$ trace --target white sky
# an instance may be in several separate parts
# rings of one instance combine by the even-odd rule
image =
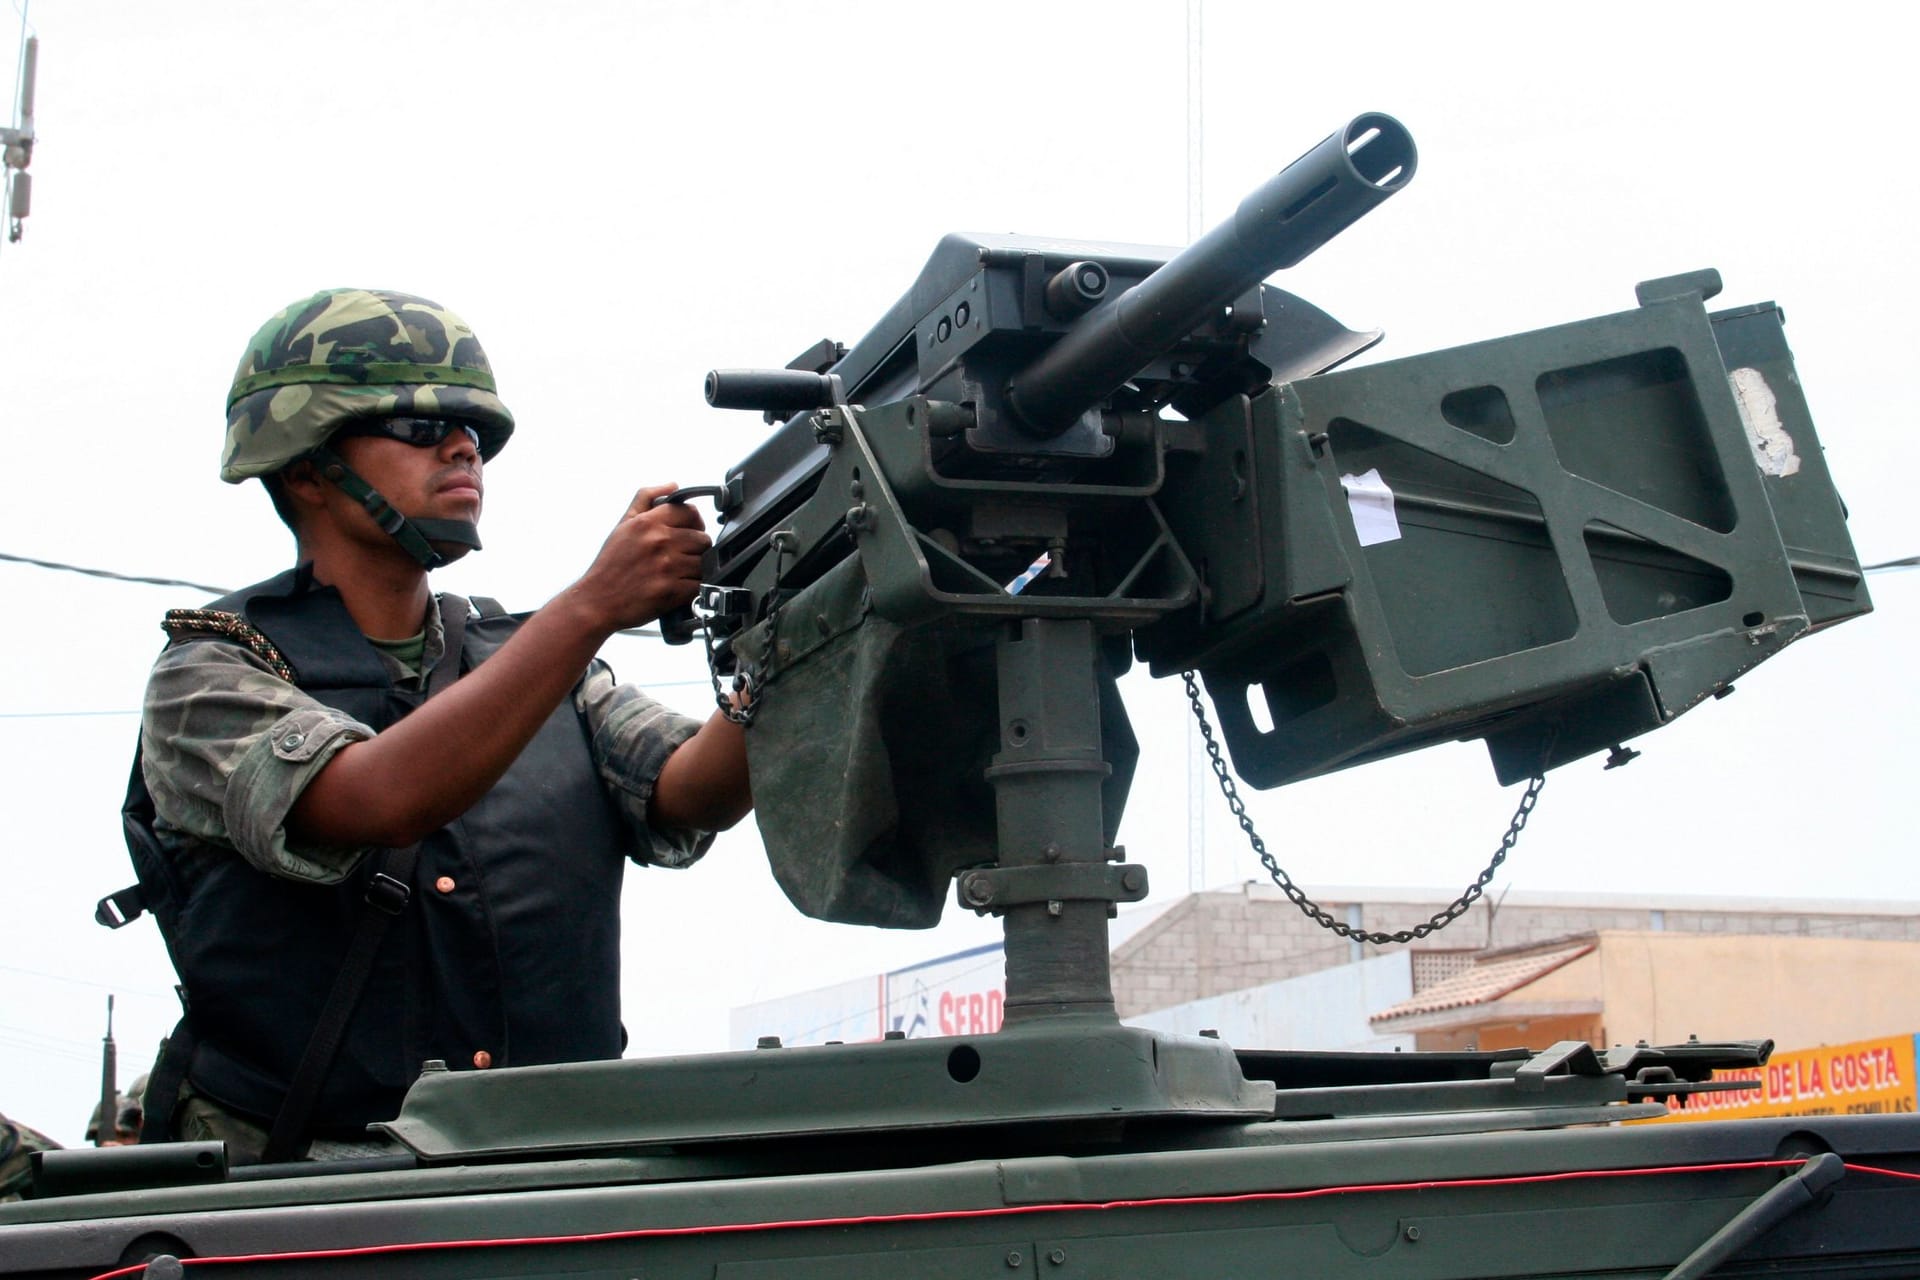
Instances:
[[[457,309],[481,333],[521,432],[489,473],[488,548],[438,581],[533,608],[582,570],[635,487],[713,481],[762,437],[757,416],[708,411],[699,391],[707,367],[779,364],[822,335],[852,342],[907,287],[941,233],[961,228],[1173,244],[1186,239],[1185,5],[1177,3],[852,3],[291,5],[34,0],[41,44],[34,207],[23,243],[0,246],[0,552],[234,586],[285,568],[292,547],[260,491],[217,482],[224,391],[245,339],[275,309],[322,286],[365,285],[422,293]],[[1850,4],[1306,5],[1206,0],[1204,197],[1209,221],[1326,133],[1364,109],[1395,113],[1418,140],[1420,173],[1408,189],[1279,281],[1355,327],[1386,327],[1385,359],[1631,307],[1635,281],[1711,264],[1728,282],[1718,306],[1778,298],[1863,561],[1920,552],[1911,478],[1920,467],[1909,389],[1919,336],[1911,50],[1876,8]],[[1920,573],[1874,577],[1878,613],[1796,647],[1740,682],[1738,693],[1638,742],[1644,759],[1604,775],[1595,759],[1556,773],[1501,886],[1920,901],[1912,804]],[[174,1020],[170,970],[150,922],[111,935],[90,923],[93,900],[131,879],[116,816],[161,612],[201,597],[0,564],[0,1111],[77,1142],[95,1092],[104,995],[117,992],[123,1084]],[[778,894],[750,826],[689,872],[629,876],[624,1000],[636,1054],[721,1049],[729,1008],[992,940],[994,925],[953,914],[935,934],[894,934],[805,921]],[[1461,886],[1481,868],[1513,806],[1476,746],[1441,749],[1249,799],[1269,845],[1302,883]],[[1209,796],[1204,864],[1188,864],[1184,704],[1177,684],[1135,677],[1125,687],[1145,749],[1123,840],[1163,896],[1261,874],[1217,797]],[[607,651],[618,672],[695,713],[707,705],[698,651],[618,638]],[[0,49],[10,61],[19,16],[0,12]]]

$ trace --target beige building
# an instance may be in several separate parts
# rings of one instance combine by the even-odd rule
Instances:
[[[1787,1047],[1834,1044],[1920,1028],[1920,941],[1881,941],[1813,934],[1725,935],[1606,930],[1575,939],[1485,953],[1473,965],[1370,1017],[1380,1034],[1411,1034],[1419,1050],[1501,1049],[1581,1039],[1600,1046],[1641,1041],[1672,1045],[1696,1035],[1706,1041],[1770,1038]]]
[[[1583,1038],[1597,1044],[1770,1037],[1783,1045],[1810,1045],[1920,1029],[1920,904],[1513,892],[1494,902],[1484,899],[1446,929],[1409,944],[1411,998],[1386,1010],[1366,1009],[1379,1036],[1411,1035],[1419,1048],[1496,1048]],[[1312,922],[1276,888],[1252,883],[1194,895],[1170,906],[1113,948],[1113,984],[1120,1015],[1126,1018],[1307,975],[1395,950],[1345,941]],[[1325,889],[1311,895],[1336,919],[1360,929],[1393,933],[1426,921],[1451,900],[1430,890]]]

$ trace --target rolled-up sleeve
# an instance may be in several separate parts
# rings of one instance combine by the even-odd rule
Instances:
[[[142,728],[143,774],[161,824],[212,844],[231,848],[260,870],[290,879],[323,884],[340,882],[352,871],[367,850],[302,844],[287,837],[286,816],[314,777],[346,745],[374,737],[373,729],[317,701],[271,671],[262,661],[240,646],[213,641],[188,641],[163,652],[148,683]]]
[[[576,704],[589,725],[595,768],[636,838],[635,862],[677,868],[693,864],[712,846],[715,832],[656,827],[651,820],[650,807],[662,766],[670,755],[699,729],[701,722],[672,710],[634,687],[617,683],[606,664],[596,660],[575,692]]]

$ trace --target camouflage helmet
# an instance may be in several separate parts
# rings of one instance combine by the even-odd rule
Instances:
[[[342,426],[355,419],[401,414],[463,418],[479,430],[481,456],[490,459],[504,446],[514,427],[513,417],[497,396],[489,363],[471,329],[457,315],[434,302],[413,295],[379,290],[337,289],[319,292],[278,312],[254,335],[239,365],[227,398],[228,424],[220,478],[230,483],[273,473],[325,443]]]

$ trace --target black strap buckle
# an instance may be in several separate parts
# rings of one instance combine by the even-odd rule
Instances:
[[[139,918],[146,911],[140,885],[136,884],[104,897],[97,902],[94,917],[96,923],[111,929],[117,929]]]
[[[381,871],[373,875],[368,882],[364,899],[372,906],[390,915],[398,915],[410,902],[411,890],[405,883]]]

